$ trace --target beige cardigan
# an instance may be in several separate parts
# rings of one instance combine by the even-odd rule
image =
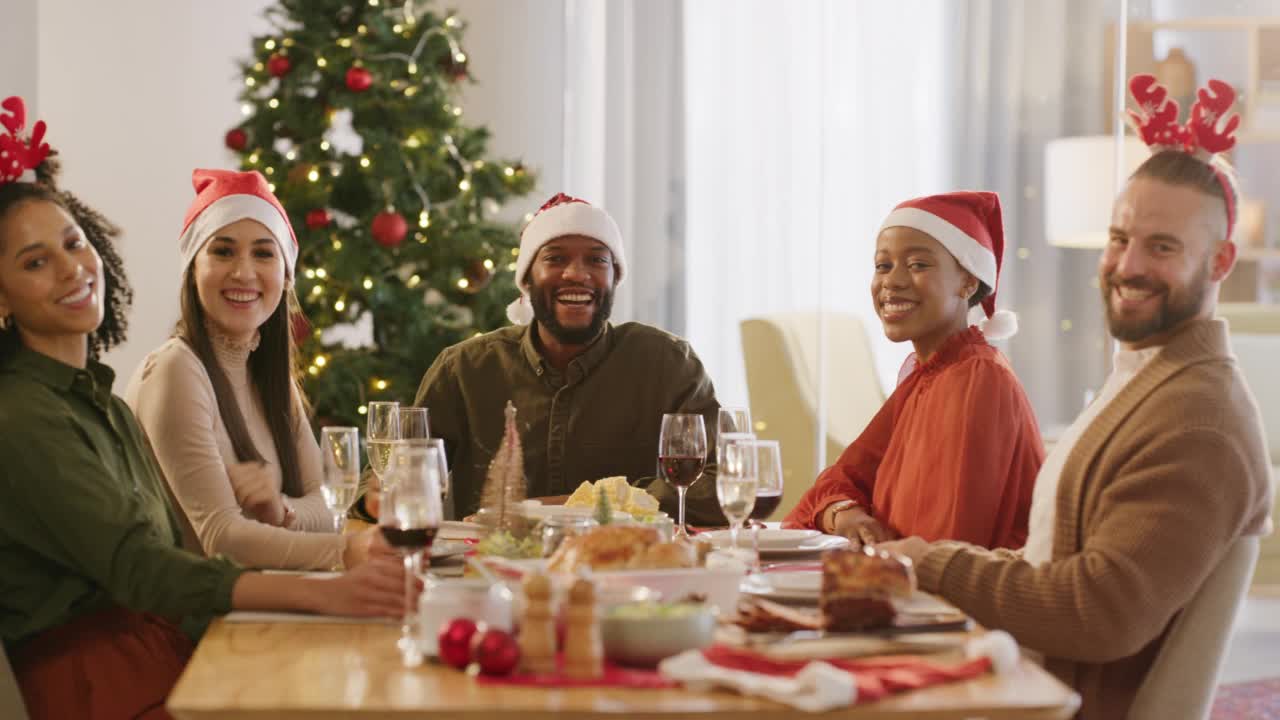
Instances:
[[[238,461],[219,412],[209,376],[200,360],[185,342],[175,337],[147,356],[124,394],[148,437],[168,483],[185,516],[184,541],[189,550],[209,555],[222,554],[248,567],[290,569],[333,569],[341,564],[345,540],[332,531],[333,521],[319,490],[321,467],[320,450],[298,401],[295,411],[295,438],[304,496],[290,501],[298,516],[292,529],[271,526],[245,516],[235,499],[227,468]],[[215,343],[216,355],[231,385],[255,446],[264,459],[278,489],[282,483],[277,452],[260,402],[250,383],[247,365],[249,348],[235,348],[224,341]]]
[[[1036,568],[1014,553],[988,551],[958,543],[937,543],[921,560],[917,573],[922,589],[940,593],[985,626],[1008,630],[1022,645],[1046,655],[1046,668],[1082,694],[1081,718],[1124,718],[1171,622],[1240,535],[1269,533],[1272,490],[1259,410],[1230,352],[1225,322],[1199,319],[1177,335],[1113,400],[1086,429],[1066,461],[1058,490],[1052,560]]]

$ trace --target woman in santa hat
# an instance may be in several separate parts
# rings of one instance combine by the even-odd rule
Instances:
[[[188,549],[208,555],[223,555],[250,567],[326,570],[357,565],[372,547],[386,548],[373,528],[357,534],[333,533],[333,519],[320,492],[322,463],[320,451],[307,419],[302,391],[293,375],[295,349],[290,326],[290,307],[296,307],[293,282],[298,246],[287,214],[260,173],[199,169],[192,172],[195,195],[178,242],[182,258],[181,316],[172,338],[146,357],[124,394],[147,434],[164,474],[185,515],[184,536]]]
[[[21,136],[26,111],[20,98],[7,98],[0,107],[0,188],[0,459],[0,565],[0,639],[13,668],[28,716],[35,720],[75,718],[167,718],[163,704],[193,649],[193,641],[209,618],[233,609],[294,610],[338,615],[399,617],[403,606],[403,566],[396,558],[378,556],[333,580],[248,572],[223,558],[204,558],[183,550],[162,477],[132,412],[111,390],[115,374],[95,358],[125,339],[125,317],[132,294],[112,241],[119,231],[99,214],[56,186],[54,165],[39,122],[30,138]]]
[[[897,388],[860,435],[820,477],[786,518],[787,526],[815,528],[865,544],[913,534],[930,540],[957,539],[988,547],[1021,547],[1026,539],[1033,484],[1045,454],[1033,411],[1006,358],[987,342],[1016,333],[1014,314],[994,309],[1004,243],[999,197],[990,192],[955,192],[913,199],[898,205],[883,223],[877,238],[871,295],[887,336],[895,342],[911,341],[915,351],[904,365]],[[970,310],[979,306],[986,317],[974,327],[969,324]]]

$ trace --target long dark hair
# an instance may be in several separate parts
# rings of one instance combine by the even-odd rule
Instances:
[[[101,259],[104,281],[104,319],[88,337],[88,358],[96,360],[102,353],[123,342],[127,332],[127,314],[131,305],[133,294],[124,271],[124,263],[115,250],[113,242],[121,233],[118,227],[70,193],[59,189],[56,180],[60,167],[53,151],[37,169],[35,182],[13,182],[0,185],[0,222],[29,202],[47,202],[55,204],[71,215]],[[22,344],[16,325],[10,323],[8,327],[0,328],[0,362],[7,360]]]
[[[278,306],[260,327],[260,345],[249,355],[248,368],[252,387],[259,396],[280,464],[283,491],[292,498],[304,495],[294,432],[296,422],[294,398],[300,398],[305,408],[305,399],[297,379],[295,360],[296,350],[290,327],[291,311],[298,306],[291,284],[285,288]],[[200,301],[191,265],[184,274],[181,296],[181,316],[174,333],[191,347],[208,373],[223,423],[226,429],[239,462],[264,461],[250,436],[242,413],[226,375],[216,358],[206,324],[206,314]]]

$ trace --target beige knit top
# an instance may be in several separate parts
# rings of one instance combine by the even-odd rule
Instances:
[[[186,342],[175,337],[148,355],[129,383],[124,397],[143,427],[171,489],[184,514],[184,543],[189,550],[212,556],[220,553],[248,567],[290,569],[331,569],[341,564],[344,538],[332,532],[333,521],[320,493],[321,459],[319,447],[305,418],[300,397],[295,405],[295,437],[304,495],[289,501],[298,516],[290,529],[268,525],[246,516],[236,501],[227,468],[238,461],[219,412],[210,378],[202,363]],[[282,484],[278,455],[257,393],[251,384],[247,361],[256,344],[238,344],[211,332],[216,357],[228,379],[255,446],[264,459],[278,489]]]

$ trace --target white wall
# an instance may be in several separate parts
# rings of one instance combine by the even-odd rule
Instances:
[[[28,128],[37,117],[38,101],[36,81],[37,53],[37,38],[34,32],[37,10],[37,0],[3,0],[0,10],[0,56],[0,99],[15,95],[21,96],[26,100],[28,112]]]
[[[241,81],[235,61],[248,55],[250,37],[269,28],[260,14],[267,0],[239,0],[235,2],[174,2],[170,0],[116,0],[110,3],[79,0],[39,0],[38,11],[19,18],[22,27],[10,23],[9,0],[5,0],[5,29],[0,31],[0,60],[11,52],[4,40],[9,33],[38,41],[34,77],[39,116],[49,123],[48,141],[63,153],[63,185],[125,229],[120,246],[135,293],[128,342],[106,356],[121,378],[118,392],[141,359],[169,335],[176,319],[180,269],[176,243],[185,211],[192,197],[190,171],[197,166],[231,167],[235,159],[223,146],[223,134],[239,120],[236,96]]]

